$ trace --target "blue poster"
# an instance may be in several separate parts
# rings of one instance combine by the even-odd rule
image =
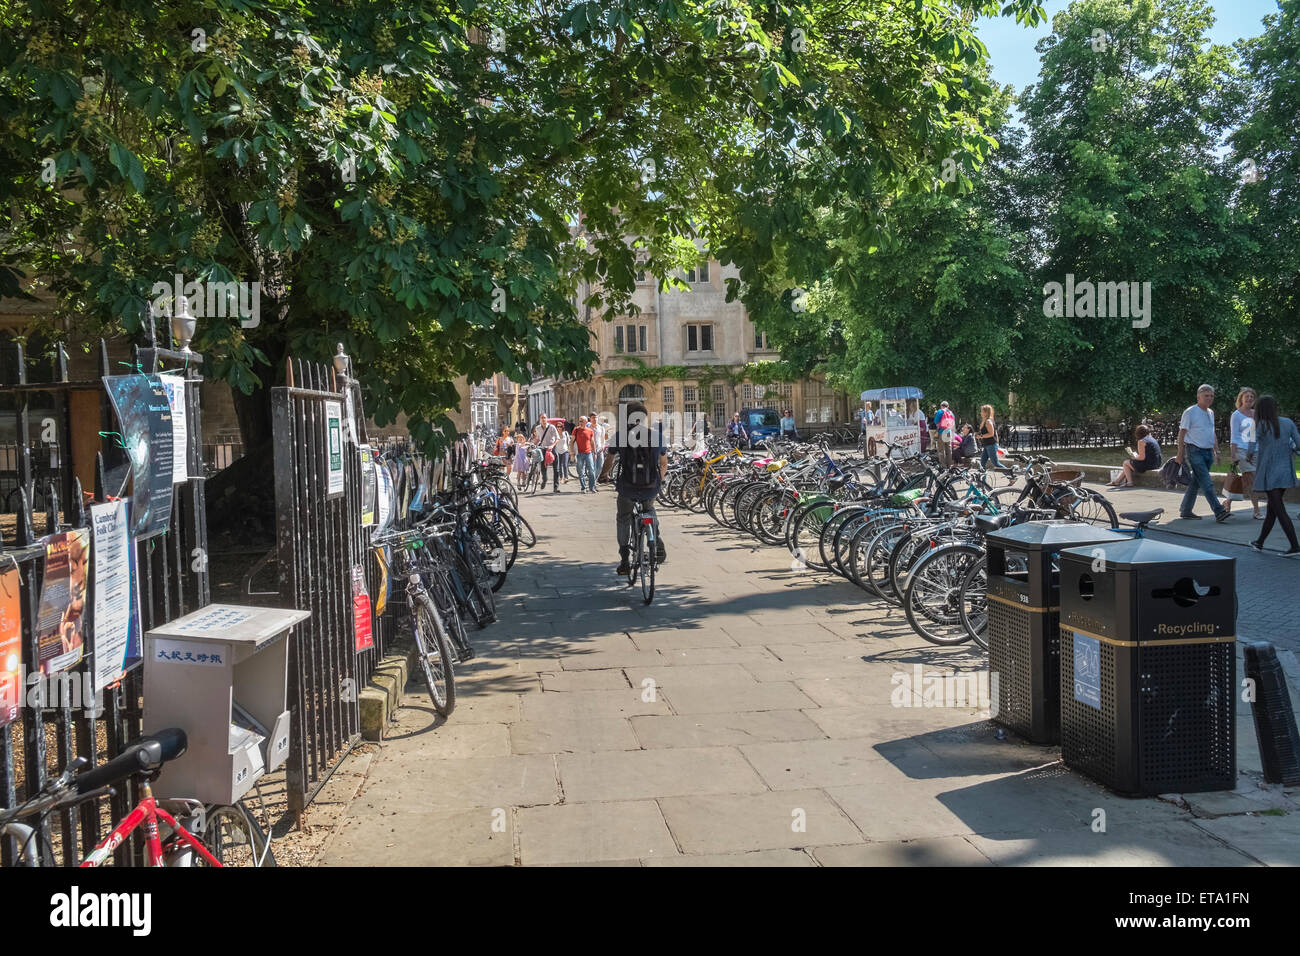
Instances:
[[[1101,709],[1100,685],[1101,681],[1100,666],[1100,640],[1081,635],[1076,632],[1073,637],[1074,693],[1075,700],[1099,710]]]
[[[172,507],[174,467],[173,430],[171,405],[161,379],[156,375],[132,374],[102,377],[102,381],[116,413],[120,429],[119,439],[130,461],[132,482],[131,533],[132,539],[143,539],[168,531]]]

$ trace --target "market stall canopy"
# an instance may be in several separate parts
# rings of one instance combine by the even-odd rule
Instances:
[[[866,390],[861,393],[861,400],[865,402],[898,401],[914,399],[921,399],[924,395],[919,388],[909,386]]]

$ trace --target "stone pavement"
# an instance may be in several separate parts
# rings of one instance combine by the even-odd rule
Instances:
[[[670,554],[652,607],[613,576],[613,494],[590,496],[570,491],[525,499],[523,506],[541,541],[522,554],[499,598],[502,621],[472,637],[482,656],[458,672],[458,707],[447,721],[435,718],[421,683],[410,683],[396,724],[379,750],[340,771],[358,780],[316,862],[325,865],[689,865],[1038,864],[1240,865],[1300,863],[1300,795],[1257,785],[1250,713],[1240,711],[1242,785],[1236,793],[1150,799],[1122,798],[1062,767],[1055,748],[1031,745],[1000,733],[975,706],[924,707],[914,667],[928,674],[975,670],[985,662],[975,647],[933,647],[915,636],[899,610],[885,608],[845,581],[791,568],[790,555],[716,527],[708,517],[667,512],[660,516]]]

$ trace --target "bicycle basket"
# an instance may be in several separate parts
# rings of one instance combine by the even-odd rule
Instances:
[[[1080,486],[1086,476],[1084,472],[1076,470],[1055,470],[1050,473],[1049,481],[1054,484],[1067,484],[1076,488]]]

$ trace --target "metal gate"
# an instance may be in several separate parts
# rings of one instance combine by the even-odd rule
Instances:
[[[333,450],[327,413],[336,408],[346,413],[346,393],[338,388],[334,371],[322,365],[288,359],[287,386],[272,389],[278,588],[281,606],[310,610],[312,617],[297,628],[289,650],[291,741],[286,773],[289,810],[300,814],[338,762],[359,740],[359,706],[356,693],[361,681],[355,647],[351,569],[360,564],[364,549],[360,516],[360,461],[355,442],[341,429]],[[331,450],[342,456],[342,490],[332,495],[330,491]],[[365,429],[355,386],[347,385],[353,392],[356,427]]]

